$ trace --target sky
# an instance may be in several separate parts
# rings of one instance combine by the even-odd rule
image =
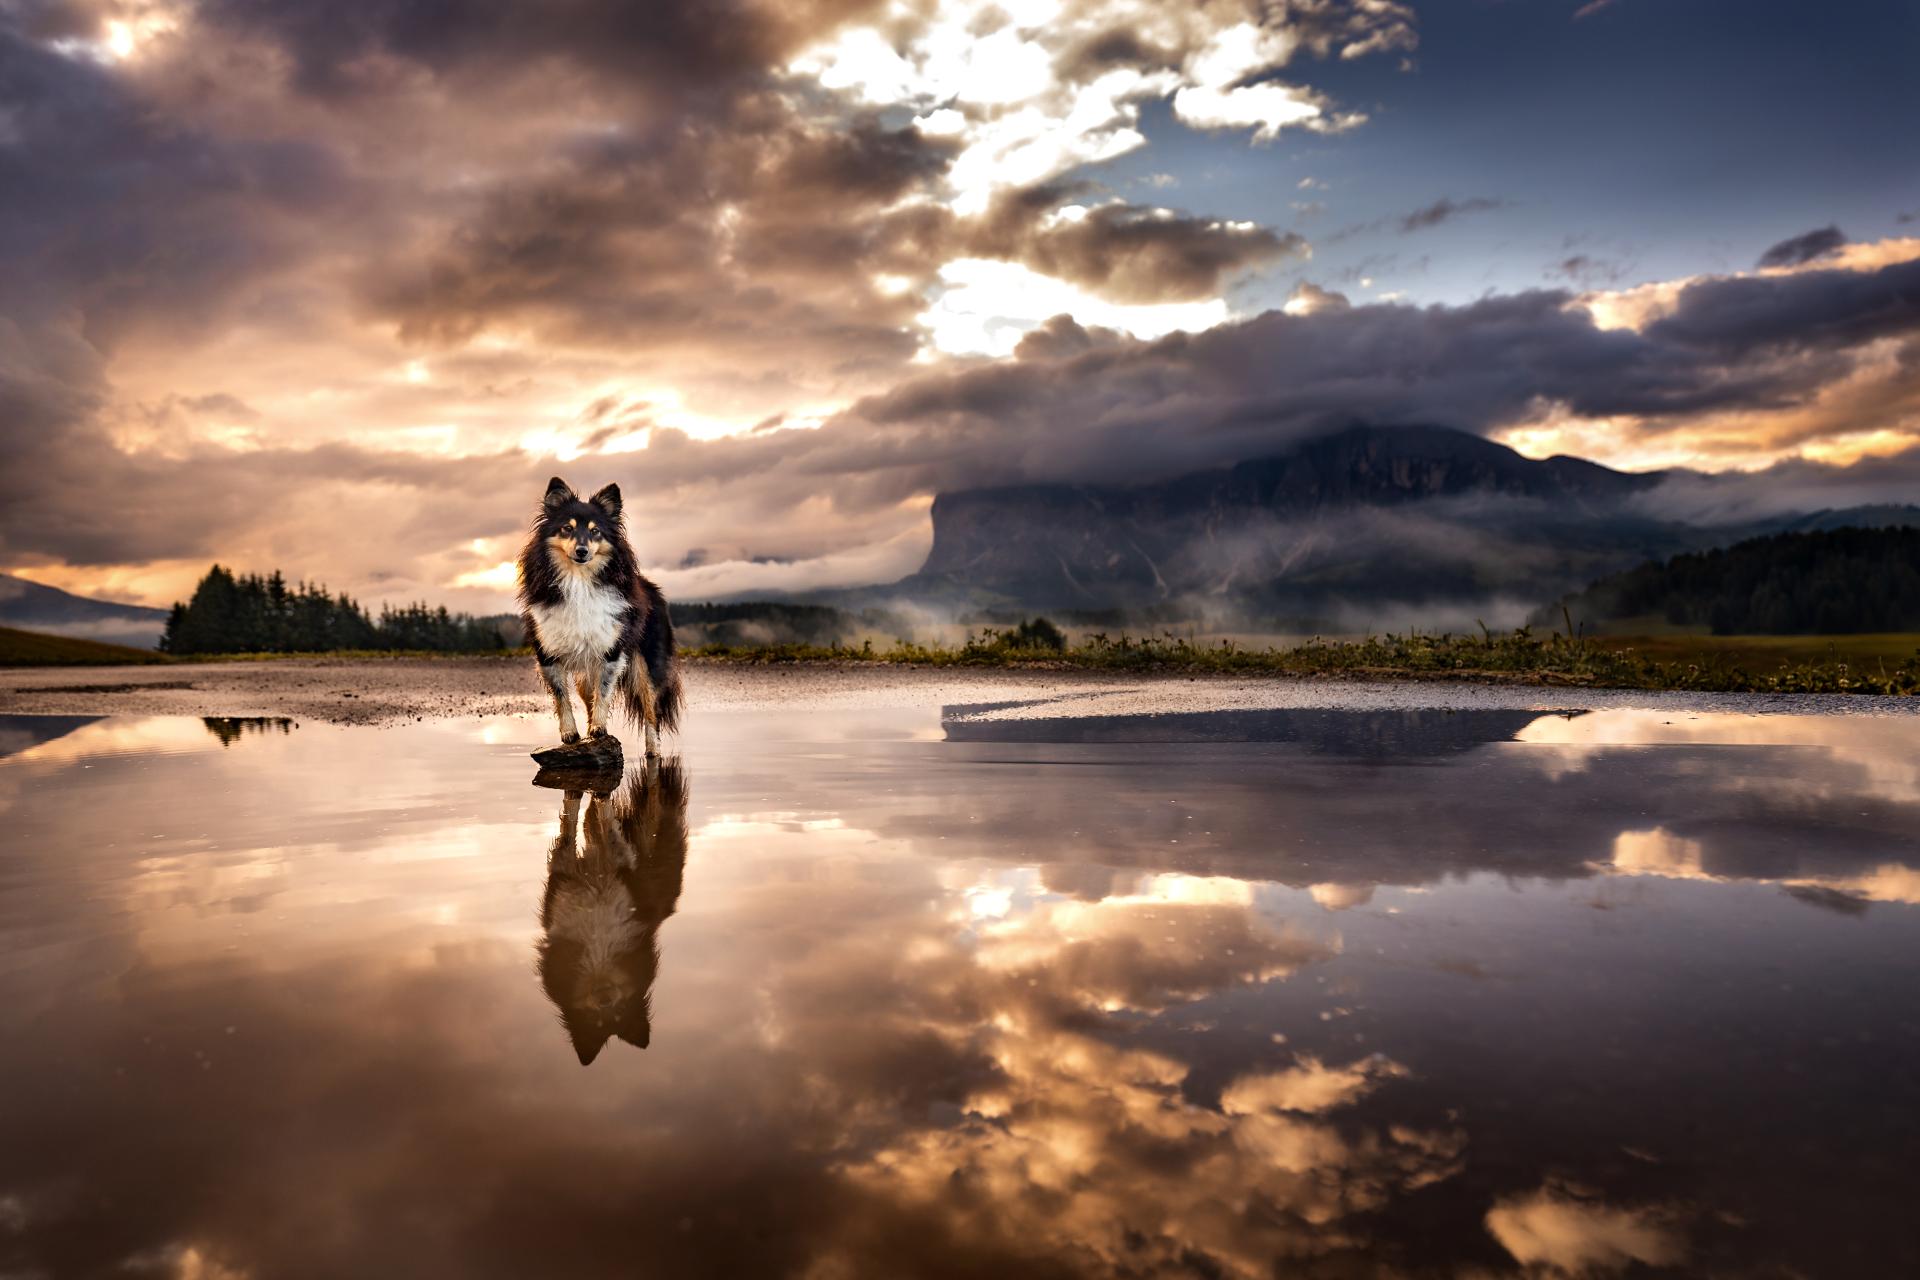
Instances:
[[[1759,0],[1031,0],[547,0],[203,0],[0,0],[0,570],[105,598],[165,605],[215,562],[325,583],[370,602],[421,599],[485,613],[509,607],[517,547],[549,474],[588,490],[619,482],[640,561],[679,600],[888,582],[919,567],[938,491],[1028,480],[1140,481],[1260,455],[1351,422],[1442,424],[1482,433],[1537,457],[1569,452],[1627,469],[1686,468],[1669,495],[1683,513],[1920,499],[1920,14],[1898,0],[1812,6]]]

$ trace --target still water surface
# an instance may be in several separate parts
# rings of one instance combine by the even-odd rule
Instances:
[[[67,1276],[1259,1276],[1635,1274],[1920,1275],[1920,719],[1595,712],[1246,713],[1106,720],[1029,720],[905,708],[895,712],[703,716],[680,759],[577,790],[533,784],[526,755],[545,723],[507,718],[376,730],[237,720],[0,717],[0,1274]]]

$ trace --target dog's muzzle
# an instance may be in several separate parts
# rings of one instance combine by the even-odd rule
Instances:
[[[586,563],[591,557],[591,552],[590,548],[584,545],[577,545],[572,554],[574,560],[578,563]]]

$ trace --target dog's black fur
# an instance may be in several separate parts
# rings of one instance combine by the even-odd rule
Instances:
[[[629,713],[639,723],[646,723],[647,697],[634,676],[641,672],[652,685],[653,720],[661,729],[676,730],[682,699],[673,629],[666,599],[657,585],[641,573],[625,531],[620,490],[611,483],[584,501],[557,475],[550,481],[519,561],[519,598],[526,633],[542,668],[557,661],[542,643],[534,606],[556,607],[562,600],[561,576],[566,567],[557,561],[552,540],[561,537],[570,520],[579,528],[592,521],[608,529],[605,563],[598,567],[596,581],[611,589],[624,604],[616,641],[600,659],[611,662],[621,652],[630,658],[629,678],[623,681],[620,691]]]

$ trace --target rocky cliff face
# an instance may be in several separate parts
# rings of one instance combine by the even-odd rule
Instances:
[[[1353,428],[1269,458],[1138,486],[1034,485],[941,494],[933,506],[934,545],[921,572],[900,585],[917,594],[1028,608],[1124,609],[1175,602],[1227,602],[1258,613],[1322,611],[1347,599],[1417,603],[1505,594],[1532,599],[1688,543],[1680,529],[1629,514],[1624,500],[1661,480],[1658,474],[1624,474],[1575,458],[1534,461],[1483,438],[1443,428]]]

